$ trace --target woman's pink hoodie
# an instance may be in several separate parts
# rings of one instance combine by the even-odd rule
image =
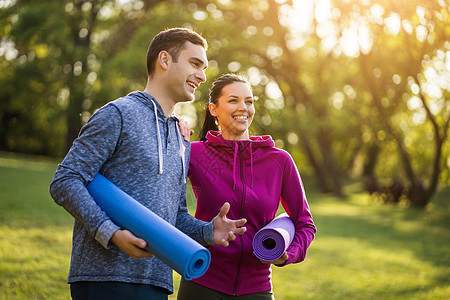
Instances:
[[[314,238],[316,230],[309,208],[301,179],[291,156],[285,151],[274,147],[274,142],[270,136],[260,136],[241,141],[225,140],[219,132],[210,131],[207,135],[207,142],[192,142],[189,170],[188,174],[197,200],[197,208],[195,216],[200,220],[211,221],[225,202],[229,202],[231,207],[227,217],[231,219],[247,218],[247,231],[226,247],[215,245],[208,248],[212,255],[211,264],[206,274],[192,281],[229,295],[242,295],[262,292],[272,290],[271,277],[271,265],[264,264],[253,254],[252,240],[256,232],[275,218],[280,202],[295,224],[296,232],[293,240],[287,251],[289,257],[286,264],[301,262],[305,259],[307,250]]]

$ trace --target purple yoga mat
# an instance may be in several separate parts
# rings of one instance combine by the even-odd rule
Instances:
[[[253,239],[253,244],[254,254],[260,259],[264,261],[273,261],[281,257],[287,249],[292,241],[295,233],[295,225],[289,217],[287,213],[283,213],[261,229],[256,233]]]

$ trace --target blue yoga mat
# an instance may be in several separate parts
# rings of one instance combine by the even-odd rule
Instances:
[[[207,270],[209,266],[211,258],[211,254],[207,249],[191,238],[157,215],[130,196],[100,174],[97,174],[91,183],[88,184],[87,189],[96,202],[108,215],[117,225],[132,232],[136,236],[144,239],[147,243],[146,249],[172,268],[187,280],[190,280],[202,276]]]
[[[273,261],[281,257],[287,249],[291,243],[295,233],[295,226],[293,222],[289,217],[287,213],[283,213],[270,222],[256,233],[253,239],[253,244],[254,254],[260,259],[266,261]]]

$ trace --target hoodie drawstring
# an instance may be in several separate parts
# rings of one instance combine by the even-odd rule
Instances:
[[[235,190],[236,184],[236,163],[238,151],[238,143],[240,142],[236,142],[235,145],[234,157],[233,172],[233,191]]]
[[[156,105],[152,99],[151,103],[152,102],[154,109],[154,110],[156,121],[157,136],[158,144],[159,163],[159,174],[163,174],[163,156],[162,147],[161,136],[159,127],[159,123],[158,118],[157,109]]]
[[[186,148],[184,144],[182,139],[180,129],[177,123],[176,124],[176,130],[178,139],[179,147],[179,153],[181,157],[182,163],[182,172],[183,172],[182,176],[183,184],[185,184],[187,183],[186,179],[185,160],[185,150]]]
[[[157,139],[158,145],[159,170],[158,171],[159,174],[163,174],[163,157],[162,142],[160,129],[159,124],[158,111],[157,106],[154,99],[150,99],[150,101],[153,105],[156,122]],[[179,153],[181,157],[182,163],[182,170],[183,174],[182,179],[184,184],[188,183],[187,182],[186,177],[185,154],[186,147],[183,142],[180,129],[177,123],[176,124],[176,130],[178,139],[179,147]],[[141,98],[149,99],[146,97],[143,97],[138,95]],[[178,121],[178,118],[175,119]]]

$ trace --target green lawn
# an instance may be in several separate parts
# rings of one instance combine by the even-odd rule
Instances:
[[[381,205],[362,193],[358,184],[349,183],[346,187],[349,199],[341,200],[319,194],[306,182],[307,195],[318,230],[315,240],[310,248],[305,262],[281,268],[274,268],[273,277],[274,289],[277,300],[296,299],[449,299],[450,293],[450,188],[443,189],[433,200],[433,204],[425,211]],[[66,280],[70,260],[72,217],[53,202],[48,193],[48,187],[58,162],[42,158],[26,158],[0,152],[0,299],[69,299],[69,289]],[[187,200],[193,210],[195,203],[191,194]],[[178,286],[179,275],[174,272],[174,283]]]

